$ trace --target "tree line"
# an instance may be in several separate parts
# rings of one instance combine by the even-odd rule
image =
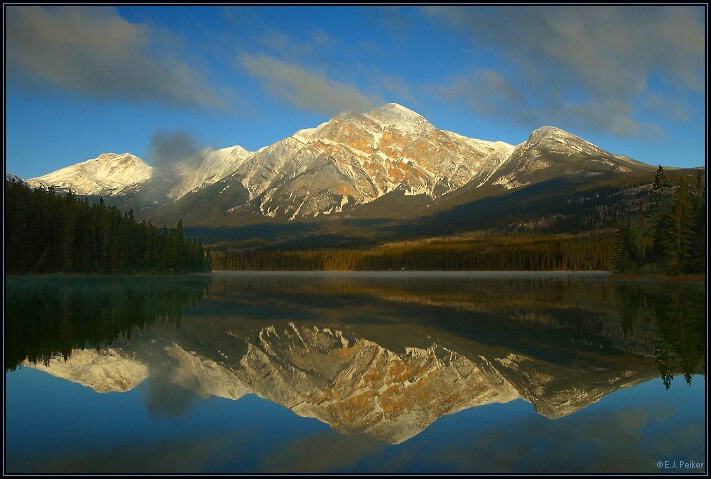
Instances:
[[[515,270],[532,271],[570,270],[575,271],[610,270],[614,248],[613,230],[577,234],[529,234],[479,235],[472,238],[383,245],[370,248],[350,248],[256,251],[212,251],[212,265],[215,270],[284,271],[386,271],[390,270],[449,271]]]
[[[650,189],[648,204],[636,218],[627,215],[622,217],[617,228],[613,265],[616,272],[623,273],[640,273],[644,274],[663,273],[671,275],[706,273],[706,203],[704,181],[700,170],[695,180],[683,175],[678,176],[676,185],[671,185],[661,164],[656,173]]]
[[[107,206],[102,199],[90,205],[87,198],[80,199],[72,193],[60,194],[51,189],[31,188],[24,184],[5,180],[5,274],[40,273],[182,273],[207,271],[211,270],[209,254],[206,254],[200,241],[183,235],[182,220],[173,228],[158,228],[149,222],[136,220],[132,210],[122,213],[114,206]]]

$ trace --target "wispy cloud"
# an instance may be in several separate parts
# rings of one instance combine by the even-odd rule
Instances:
[[[469,107],[478,113],[490,115],[510,115],[509,105],[520,104],[524,99],[522,94],[504,76],[497,72],[489,69],[481,69],[468,76],[463,75],[452,79],[449,84],[438,88],[440,94],[452,101],[459,101],[463,98]]]
[[[302,61],[308,59],[314,60],[323,59],[325,54],[330,52],[337,44],[337,40],[322,30],[315,30],[309,33],[308,37],[304,40],[300,40],[296,39],[291,36],[276,30],[270,30],[265,32],[256,39],[257,43],[262,46],[265,50],[271,52],[274,56]]]
[[[50,86],[102,99],[142,103],[151,102],[183,107],[195,107],[213,109],[229,109],[203,74],[181,59],[180,52],[174,52],[171,45],[179,42],[162,41],[169,32],[159,32],[147,25],[130,23],[118,15],[113,8],[97,7],[67,7],[7,6],[6,11],[6,67],[9,80],[17,85]]]
[[[456,97],[480,113],[520,112],[517,119],[546,123],[547,118],[598,129],[621,136],[637,136],[660,130],[657,126],[637,121],[639,104],[649,95],[651,82],[664,87],[665,95],[655,94],[655,109],[674,111],[677,118],[689,117],[686,112],[693,107],[686,97],[703,92],[705,77],[705,28],[703,7],[573,6],[517,6],[513,7],[430,7],[423,10],[429,15],[444,21],[467,35],[477,51],[498,55],[496,65],[488,71],[478,70],[474,75],[454,79],[448,84],[442,85],[441,93],[450,99]],[[482,87],[493,88],[483,92]],[[583,119],[578,115],[590,115]]]
[[[303,109],[321,114],[332,114],[348,110],[365,111],[381,105],[386,102],[378,95],[370,95],[362,91],[354,83],[344,83],[331,79],[325,73],[308,69],[300,65],[288,62],[263,54],[245,54],[238,56],[238,66],[245,69],[249,74],[264,81],[263,87],[268,91],[293,105]]]
[[[440,96],[451,102],[460,102],[478,114],[491,118],[526,126],[537,127],[545,125],[563,126],[567,128],[608,132],[621,137],[635,137],[644,133],[658,139],[664,136],[661,129],[652,124],[641,123],[633,117],[633,107],[631,103],[618,98],[600,98],[588,101],[581,101],[566,97],[560,90],[554,87],[533,97],[519,89],[502,75],[491,70],[483,69],[472,74],[451,79],[448,84],[434,87],[435,94]]]

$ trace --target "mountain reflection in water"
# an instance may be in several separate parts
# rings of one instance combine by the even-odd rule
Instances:
[[[614,391],[661,376],[660,387],[668,387],[675,376],[682,375],[688,383],[705,369],[705,294],[703,286],[669,282],[615,281],[604,275],[547,274],[299,273],[229,273],[162,278],[11,278],[6,285],[5,370],[27,365],[103,392],[131,390],[149,377],[160,378],[203,397],[216,396],[235,400],[250,392],[287,408],[300,416],[317,418],[343,433],[366,433],[396,445],[409,439],[443,416],[477,406],[521,399],[531,402],[538,413],[553,420],[574,413]]]

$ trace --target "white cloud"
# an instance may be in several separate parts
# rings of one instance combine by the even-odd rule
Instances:
[[[199,71],[178,58],[178,53],[154,40],[169,33],[153,31],[149,26],[130,23],[118,15],[112,8],[76,7],[7,6],[6,11],[6,66],[9,79],[19,86],[40,86],[47,85],[104,99],[115,99],[132,102],[157,102],[176,106],[227,109],[223,101],[214,91],[206,77]]]

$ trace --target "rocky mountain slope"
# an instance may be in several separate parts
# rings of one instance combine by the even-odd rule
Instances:
[[[428,213],[428,208],[510,193],[555,178],[583,177],[593,181],[639,172],[653,172],[651,166],[603,150],[580,138],[556,128],[547,126],[534,131],[527,140],[516,146],[497,141],[478,140],[436,128],[420,115],[400,105],[391,103],[366,113],[343,113],[316,127],[300,130],[288,137],[251,153],[238,146],[217,150],[206,149],[171,165],[153,166],[130,154],[107,154],[28,181],[31,186],[54,186],[59,189],[71,189],[78,195],[105,196],[106,200],[156,223],[173,223],[182,218],[185,226],[236,226],[263,221],[293,222],[315,220],[326,216],[349,217],[375,217],[399,219]]]

